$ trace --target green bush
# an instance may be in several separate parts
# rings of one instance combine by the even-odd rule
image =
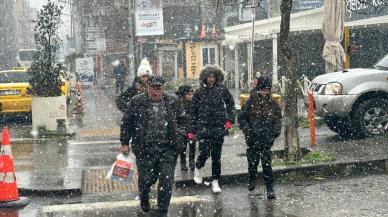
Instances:
[[[297,122],[298,122],[298,126],[301,128],[309,128],[310,126],[309,121],[307,117],[298,117]],[[325,123],[323,121],[319,119],[315,119],[315,124],[316,128],[317,126],[321,126]]]
[[[335,161],[336,159],[334,155],[323,151],[312,151],[307,154],[302,158],[302,162],[309,163],[317,163],[322,162]]]

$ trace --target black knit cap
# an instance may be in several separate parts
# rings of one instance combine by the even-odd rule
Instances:
[[[162,76],[157,75],[153,75],[149,77],[148,81],[148,85],[152,86],[163,85],[165,84],[165,81]]]
[[[193,91],[193,90],[192,86],[188,84],[184,84],[184,85],[179,86],[178,90],[175,93],[176,95],[180,97],[185,95],[191,91]]]
[[[272,86],[272,80],[271,76],[267,75],[262,75],[257,77],[257,84],[256,88],[259,90],[271,90]]]

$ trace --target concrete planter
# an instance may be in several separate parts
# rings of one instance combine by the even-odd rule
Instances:
[[[33,131],[36,131],[42,128],[48,131],[51,131],[59,133],[65,133],[69,127],[69,122],[67,116],[67,109],[66,96],[60,96],[56,97],[32,97],[32,123]]]

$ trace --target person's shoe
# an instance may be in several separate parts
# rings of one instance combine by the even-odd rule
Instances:
[[[267,189],[267,199],[271,200],[276,199],[276,197],[273,189]]]
[[[203,180],[201,169],[199,169],[195,167],[194,172],[194,182],[197,184],[202,184]]]
[[[212,185],[212,189],[213,193],[217,194],[220,193],[221,193],[221,189],[219,185],[218,180],[213,180]]]
[[[249,181],[247,186],[249,191],[253,191],[254,190],[256,186],[256,182],[253,180],[251,180]]]
[[[142,211],[148,213],[150,210],[150,205],[149,200],[141,200],[140,203]]]

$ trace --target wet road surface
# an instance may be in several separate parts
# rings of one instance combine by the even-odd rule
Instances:
[[[272,217],[280,216],[321,217],[359,217],[363,216],[374,217],[388,216],[388,174],[351,177],[341,179],[323,180],[281,184],[276,185],[277,200],[271,201],[264,199],[264,191],[262,186],[258,187],[254,194],[248,194],[244,184],[229,185],[222,188],[223,192],[219,195],[213,195],[209,186],[198,186],[186,189],[175,189],[170,209],[169,216],[173,217],[177,216],[188,217],[192,216],[213,217],[255,216]],[[17,212],[12,210],[0,210],[0,216],[43,217],[93,217],[146,216],[153,216],[143,214],[138,207],[137,194],[88,194],[77,197],[67,198],[56,198],[32,197],[32,203],[25,208]]]

